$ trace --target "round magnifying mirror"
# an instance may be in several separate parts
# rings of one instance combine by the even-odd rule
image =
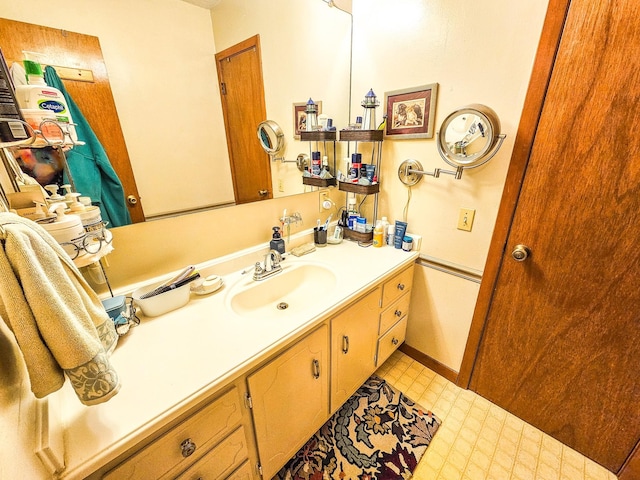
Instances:
[[[285,146],[285,140],[283,132],[277,123],[271,120],[267,120],[259,123],[257,130],[257,135],[261,145],[264,150],[268,154],[274,159],[278,158]]]
[[[478,167],[491,159],[500,147],[505,136],[500,134],[500,122],[496,113],[490,108],[484,105],[473,104],[461,108],[450,114],[443,122],[437,138],[438,151],[445,162],[454,167],[471,168]]]

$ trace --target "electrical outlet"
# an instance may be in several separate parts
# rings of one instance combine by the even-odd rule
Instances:
[[[475,214],[475,209],[460,208],[457,228],[460,230],[471,232]]]
[[[282,178],[278,179],[278,191],[280,192],[284,192],[284,183]]]
[[[330,207],[329,208],[325,208],[325,202],[329,202],[329,205],[332,205],[332,202],[329,196],[329,191],[327,190],[322,190],[320,191],[319,192],[319,212],[324,212],[324,211],[329,209]]]

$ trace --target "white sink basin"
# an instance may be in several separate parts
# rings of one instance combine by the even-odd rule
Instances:
[[[335,274],[328,268],[322,265],[306,263],[298,264],[285,264],[282,271],[257,282],[249,278],[238,283],[231,288],[227,295],[227,303],[236,314],[243,317],[261,318],[265,319],[296,315],[314,308],[326,301],[327,296],[335,289],[337,282]]]

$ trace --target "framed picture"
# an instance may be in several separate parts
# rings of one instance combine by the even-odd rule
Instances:
[[[417,87],[393,91],[385,93],[385,110],[387,117],[385,132],[385,136],[400,139],[427,138],[433,138],[434,122],[438,84],[434,83]]]
[[[294,138],[300,140],[300,132],[306,130],[306,113],[305,113],[307,102],[302,103],[293,103],[294,129]],[[317,106],[317,115],[321,114],[322,110],[322,101],[314,101]]]

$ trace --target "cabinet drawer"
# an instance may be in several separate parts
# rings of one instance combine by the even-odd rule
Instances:
[[[414,269],[412,264],[412,266],[404,270],[387,281],[383,284],[382,305],[383,310],[405,293],[409,291],[411,288],[413,277],[413,273]]]
[[[238,468],[238,469],[229,476],[226,480],[252,480],[254,477],[252,473],[252,469],[248,460]]]
[[[397,348],[404,342],[406,333],[407,321],[407,315],[400,320],[384,335],[378,340],[377,366],[382,365]]]
[[[209,452],[205,456],[177,478],[180,480],[215,479],[219,479],[223,478],[236,467],[248,458],[248,449],[244,429],[240,427]]]
[[[169,431],[106,474],[103,479],[114,480],[141,478],[160,478],[166,473],[178,466],[185,468],[203,455],[206,450],[230,432],[240,423],[242,416],[240,397],[237,388],[229,391]],[[195,446],[195,450],[189,455],[188,446],[182,447],[183,441]]]
[[[378,334],[381,335],[383,334],[402,317],[406,316],[409,310],[410,300],[410,294],[407,293],[385,310],[380,316],[379,329]]]

